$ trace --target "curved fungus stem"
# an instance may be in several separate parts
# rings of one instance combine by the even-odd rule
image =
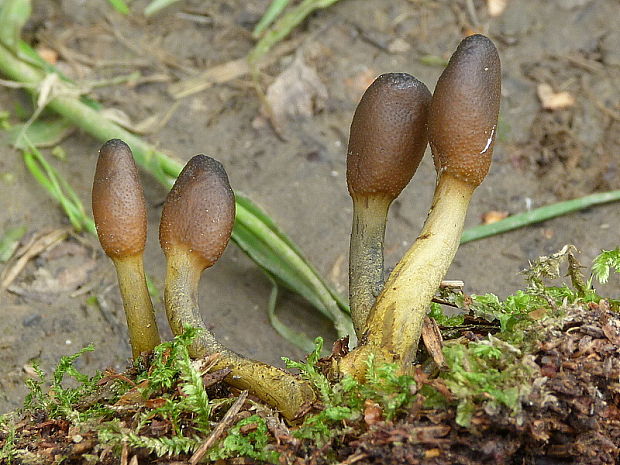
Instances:
[[[432,205],[421,234],[390,275],[368,318],[364,345],[353,351],[341,361],[340,370],[359,378],[363,376],[368,355],[374,352],[376,359],[388,362],[397,362],[405,373],[410,371],[415,358],[424,317],[432,298],[449,267],[458,248],[468,205],[475,188],[481,183],[489,170],[495,137],[500,98],[500,63],[496,48],[488,38],[475,34],[462,41],[438,81],[429,110],[428,133],[438,178]]]
[[[226,174],[220,162],[203,155],[198,155],[190,160],[179,176],[165,202],[160,227],[160,241],[167,260],[167,269],[164,300],[169,323],[174,334],[181,334],[187,326],[201,328],[200,332],[189,348],[191,357],[201,357],[218,353],[219,357],[214,367],[218,369],[229,368],[232,373],[224,380],[239,389],[246,389],[261,399],[279,409],[286,418],[293,419],[299,412],[303,405],[314,400],[314,392],[308,384],[286,372],[266,364],[245,358],[221,345],[203,321],[198,304],[198,287],[202,271],[215,263],[223,252],[230,238],[235,215],[235,200]]]
[[[146,206],[142,187],[131,151],[123,141],[113,138],[101,147],[94,177],[92,195],[92,208],[98,235],[103,250],[112,260],[115,266],[127,321],[133,357],[137,358],[142,352],[150,352],[160,341],[157,325],[151,300],[148,291],[143,266],[143,254],[146,241]]]
[[[417,169],[427,144],[426,123],[431,94],[425,85],[407,73],[390,73],[379,76],[364,93],[357,108],[351,125],[347,159],[347,180],[349,192],[353,200],[353,217],[349,261],[349,298],[352,318],[358,339],[362,337],[366,321],[372,307],[383,286],[384,280],[384,266],[383,247],[387,215],[391,203],[407,185]]]

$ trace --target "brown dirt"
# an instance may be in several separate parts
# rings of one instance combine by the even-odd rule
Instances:
[[[176,101],[168,93],[170,85],[212,66],[242,57],[253,47],[249,32],[268,4],[267,0],[235,1],[183,1],[148,21],[137,14],[123,18],[105,2],[35,1],[34,15],[24,31],[29,41],[60,51],[60,67],[77,80],[104,79],[138,70],[152,82],[96,89],[92,94],[106,106],[122,110],[135,122],[164,113],[178,103],[168,123],[145,138],[185,160],[199,151],[220,159],[227,168],[232,185],[264,207],[338,289],[346,293],[346,260],[351,208],[345,185],[345,148],[354,107],[368,81],[382,72],[407,71],[433,87],[442,68],[424,65],[420,59],[427,54],[447,58],[466,31],[487,33],[497,43],[503,63],[502,126],[491,172],[473,200],[467,225],[474,226],[485,211],[498,210],[512,213],[596,191],[620,188],[620,108],[618,3],[614,0],[513,0],[502,15],[491,19],[483,1],[343,0],[308,19],[291,38],[299,41],[296,51],[324,84],[328,98],[315,97],[312,116],[286,118],[280,138],[260,115],[260,105],[247,76]],[[31,261],[9,290],[0,295],[0,413],[20,405],[30,364],[37,359],[48,372],[60,358],[93,341],[98,350],[84,357],[79,368],[93,371],[108,366],[120,370],[130,353],[113,268],[92,237],[68,237],[60,246]],[[566,243],[577,244],[585,264],[601,250],[618,247],[619,207],[611,204],[461,247],[448,278],[465,280],[467,292],[509,294],[522,285],[517,273],[533,258],[559,250]],[[233,245],[206,275],[201,291],[202,307],[217,336],[240,352],[276,364],[282,354],[299,357],[301,352],[280,338],[270,326],[264,309],[271,289],[267,278]],[[68,224],[57,206],[31,178],[16,151],[3,139],[0,143],[0,229],[27,224],[31,235],[64,227]],[[418,233],[430,201],[435,180],[431,160],[427,155],[412,184],[395,203],[387,233],[387,264],[394,264]],[[51,160],[87,204],[99,142],[77,131],[62,143],[69,161]],[[164,262],[155,238],[164,189],[145,177],[150,229],[146,266],[156,285],[162,288]],[[285,294],[280,305],[283,317],[313,333],[334,338],[328,324],[297,299]],[[576,105],[559,111],[543,110],[535,91],[540,83],[550,84],[555,91],[569,91]],[[26,96],[0,86],[0,108],[12,111],[30,105]],[[294,54],[279,57],[261,78],[266,86],[293,62]],[[85,304],[87,296],[98,295],[103,303],[99,309]],[[607,289],[611,297],[619,297],[617,281]],[[143,0],[131,3],[137,13],[147,2]],[[155,304],[163,328],[162,303]],[[474,4],[476,17],[468,11],[467,3]]]

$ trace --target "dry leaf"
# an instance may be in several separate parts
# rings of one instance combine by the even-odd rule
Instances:
[[[266,100],[270,111],[263,107],[263,114],[272,117],[276,126],[280,126],[290,118],[306,118],[310,117],[323,108],[328,96],[327,88],[321,81],[316,71],[305,64],[302,55],[298,54],[290,66],[283,71],[268,88],[266,94]]]
[[[575,103],[575,99],[570,93],[565,91],[559,92],[554,92],[551,86],[545,83],[540,83],[537,88],[537,93],[543,108],[549,110],[555,110],[567,108],[573,106]]]
[[[508,0],[487,0],[487,7],[489,16],[493,17],[497,17],[501,15],[505,10],[508,4]]]
[[[508,212],[504,211],[500,211],[492,210],[484,213],[483,212],[482,219],[482,223],[486,225],[486,224],[490,224],[495,223],[506,218],[508,216]]]
[[[364,420],[366,424],[370,426],[378,422],[382,421],[382,410],[379,404],[369,399],[367,399],[364,404]]]

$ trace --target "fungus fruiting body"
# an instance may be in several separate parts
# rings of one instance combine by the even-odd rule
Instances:
[[[187,326],[201,328],[200,332],[190,347],[190,356],[201,357],[212,354],[220,354],[214,368],[230,368],[232,373],[225,379],[228,383],[241,389],[246,389],[277,408],[288,418],[295,417],[303,404],[312,400],[314,396],[311,387],[290,374],[269,365],[245,358],[221,345],[203,321],[198,304],[198,285],[202,271],[213,265],[222,254],[230,238],[235,216],[235,199],[226,174],[221,164],[210,157],[199,155],[191,159],[180,174],[165,202],[160,225],[160,242],[167,259],[167,269],[164,301],[169,323],[174,334],[181,334]]]
[[[496,48],[488,38],[475,34],[463,40],[439,79],[430,104],[428,124],[428,135],[438,177],[431,208],[420,235],[390,275],[368,318],[366,343],[342,362],[342,370],[354,374],[364,372],[364,364],[369,354],[374,353],[381,361],[397,361],[406,372],[415,358],[424,316],[432,298],[449,267],[458,248],[468,204],[475,189],[488,173],[495,139],[500,99],[500,62]]]
[[[92,208],[98,235],[103,250],[112,260],[116,268],[121,295],[126,315],[131,345],[134,359],[142,353],[151,351],[160,341],[152,304],[147,288],[143,265],[143,256],[146,240],[146,206],[142,187],[130,148],[123,142],[116,138],[105,143],[100,150],[92,189]]]
[[[390,205],[409,182],[417,169],[427,144],[426,121],[431,94],[425,85],[410,75],[403,73],[391,73],[379,76],[365,92],[355,112],[351,126],[347,158],[347,181],[349,192],[353,200],[353,219],[350,248],[349,291],[352,318],[358,338],[362,339],[368,314],[383,286],[383,246],[387,214]]]

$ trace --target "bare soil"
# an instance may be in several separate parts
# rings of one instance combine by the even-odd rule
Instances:
[[[493,210],[515,213],[561,200],[620,187],[620,8],[616,0],[511,0],[503,14],[490,18],[485,1],[344,0],[311,16],[288,40],[297,41],[293,51],[279,56],[260,76],[265,89],[298,58],[317,74],[319,88],[308,106],[280,120],[279,135],[261,112],[261,106],[248,75],[177,100],[170,95],[170,86],[216,65],[243,57],[254,44],[249,34],[269,2],[265,0],[183,1],[147,21],[139,13],[125,18],[106,3],[74,0],[34,1],[34,14],[24,30],[27,41],[59,52],[59,68],[78,81],[105,79],[139,70],[144,79],[132,83],[94,89],[91,94],[107,107],[124,111],[134,124],[153,116],[166,123],[143,137],[185,161],[198,152],[218,158],[226,167],[233,187],[258,202],[340,291],[345,292],[351,205],[345,182],[345,158],[348,130],[355,105],[367,85],[381,72],[409,72],[433,88],[442,67],[425,64],[427,55],[447,59],[465,33],[484,32],[497,43],[503,66],[503,96],[500,131],[491,172],[473,199],[466,226],[479,224],[484,213]],[[64,356],[92,342],[98,350],[83,357],[78,368],[90,371],[110,366],[120,372],[130,354],[123,315],[112,265],[92,237],[71,235],[30,262],[8,289],[0,294],[0,413],[19,407],[25,392],[23,385],[36,359],[47,372]],[[588,263],[601,249],[617,248],[620,208],[612,203],[461,247],[447,278],[464,280],[467,293],[493,292],[503,297],[523,285],[518,273],[533,258],[557,251],[568,242],[582,250],[581,262]],[[200,294],[205,318],[222,341],[239,352],[267,362],[278,363],[281,355],[301,357],[300,351],[278,336],[269,324],[265,309],[271,284],[244,254],[231,244],[218,264],[205,274]],[[20,156],[3,137],[0,142],[0,231],[26,224],[30,236],[67,227],[63,213],[26,171]],[[435,173],[428,153],[412,182],[392,208],[387,233],[387,263],[392,266],[414,240],[424,221],[434,186]],[[87,205],[99,142],[78,130],[62,142],[68,161],[51,160]],[[143,178],[150,211],[146,267],[158,289],[163,289],[164,261],[157,242],[158,221],[165,192],[152,178]],[[335,338],[330,326],[298,298],[284,294],[280,304],[281,317],[313,334]],[[569,92],[575,105],[555,110],[543,109],[536,90],[540,84],[549,84],[554,92]],[[15,115],[30,102],[15,90],[0,87],[0,107]],[[617,282],[602,293],[619,298]],[[164,318],[161,301],[154,303],[163,329]],[[102,306],[87,305],[86,298],[97,295]],[[138,13],[147,2],[135,0],[131,7]]]

